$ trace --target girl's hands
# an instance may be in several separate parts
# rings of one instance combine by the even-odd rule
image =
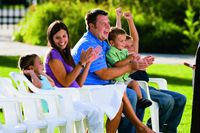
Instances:
[[[36,74],[33,72],[35,71],[31,69],[29,70],[23,70],[23,74],[31,76],[31,75]]]

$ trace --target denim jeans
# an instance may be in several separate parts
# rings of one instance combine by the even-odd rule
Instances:
[[[175,133],[177,132],[177,128],[181,120],[181,119],[186,101],[186,97],[184,95],[174,92],[166,90],[158,90],[154,88],[149,86],[150,91],[151,99],[159,104],[159,116],[160,132],[169,133]],[[166,126],[163,125],[165,124]]]
[[[128,88],[127,87],[126,92],[131,104],[139,119],[142,121],[142,120],[144,116],[144,109],[140,109],[136,107],[137,103],[137,95],[135,91],[132,89]],[[136,130],[134,126],[129,120],[128,118],[124,117],[122,117],[119,125],[118,132],[119,133],[136,133]],[[143,98],[147,98],[146,93],[142,88],[141,90]]]

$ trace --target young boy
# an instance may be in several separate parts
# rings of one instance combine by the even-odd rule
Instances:
[[[110,50],[107,52],[106,57],[109,66],[112,67],[118,66],[122,66],[133,61],[134,60],[140,60],[140,58],[138,55],[134,54],[129,54],[127,49],[125,49],[126,43],[126,32],[122,29],[116,27],[111,29],[109,33],[108,39],[111,46]],[[137,81],[135,81],[129,78],[129,73],[127,73],[123,75],[114,79],[114,82],[117,83],[124,83],[129,87],[135,90],[137,94],[138,98],[138,103],[137,101],[138,107],[143,108],[149,107],[152,104],[150,100],[142,98],[142,95],[138,84]]]

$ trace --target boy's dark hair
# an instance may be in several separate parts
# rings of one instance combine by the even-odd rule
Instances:
[[[29,66],[34,65],[34,62],[37,56],[38,58],[38,55],[34,54],[27,54],[29,55],[22,56],[20,57],[18,62],[18,66],[20,70],[27,70]]]
[[[108,37],[108,41],[114,40],[112,41],[114,41],[118,35],[121,35],[126,34],[125,30],[124,30],[120,28],[115,27],[111,27]]]
[[[108,16],[107,15],[109,14],[105,11],[100,9],[94,9],[90,11],[86,14],[85,19],[86,27],[88,31],[90,29],[89,24],[91,23],[95,25],[96,25],[97,16],[100,15]]]

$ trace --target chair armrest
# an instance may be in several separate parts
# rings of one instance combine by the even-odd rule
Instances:
[[[147,94],[147,98],[152,101],[150,96],[148,84],[146,81],[139,81],[141,80],[137,81],[140,87],[145,90],[146,94]]]
[[[168,90],[167,87],[167,83],[166,79],[162,78],[149,78],[149,82],[153,82],[157,84],[158,85],[158,89],[167,90]]]

